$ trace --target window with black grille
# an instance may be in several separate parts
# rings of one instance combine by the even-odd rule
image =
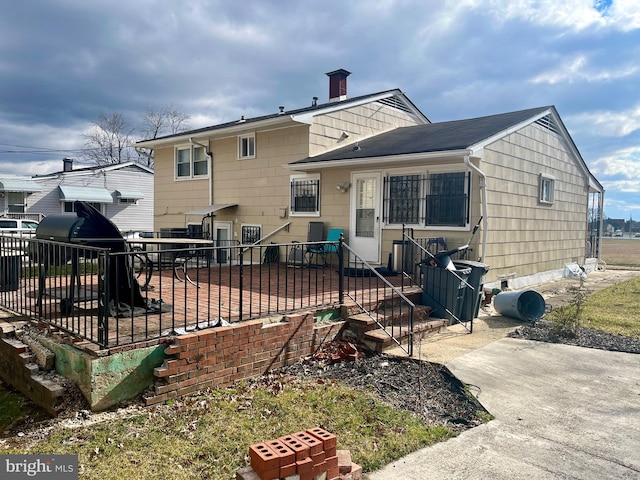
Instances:
[[[290,210],[292,214],[319,214],[320,182],[320,178],[308,178],[292,177],[290,185]]]
[[[421,175],[401,175],[387,178],[388,202],[388,224],[418,224],[420,217],[420,205]]]
[[[469,182],[467,181],[468,173],[460,172],[448,173],[430,174],[427,178],[427,187],[425,225],[430,226],[465,226],[468,222],[468,216]]]
[[[448,172],[446,173],[388,175],[384,180],[384,219],[388,225],[401,224],[424,226],[437,226],[464,227],[469,224],[470,172]]]
[[[261,225],[242,225],[241,231],[242,245],[249,245],[257,243],[261,238]]]

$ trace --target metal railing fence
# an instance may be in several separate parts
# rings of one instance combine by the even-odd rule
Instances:
[[[317,250],[330,242],[247,245],[204,246],[176,248],[166,248],[166,243],[154,245],[151,239],[140,245],[131,240],[132,250],[123,252],[113,252],[107,249],[35,239],[2,236],[2,254],[0,258],[0,306],[19,315],[44,321],[76,336],[95,343],[104,348],[148,340],[192,330],[257,318],[280,315],[307,308],[328,308],[339,305],[339,278],[335,256]]]

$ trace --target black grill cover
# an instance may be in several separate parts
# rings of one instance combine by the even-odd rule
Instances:
[[[123,252],[127,250],[127,244],[117,227],[97,210],[85,202],[75,201],[76,216],[67,215],[46,216],[40,223],[36,230],[36,238],[38,239],[77,244],[108,249],[113,252]],[[111,257],[109,269],[109,301],[116,304],[124,303],[134,307],[145,307],[146,303],[134,274],[130,256]],[[74,259],[70,249],[60,248],[53,248],[48,245],[41,244],[38,258],[47,265],[60,265]]]

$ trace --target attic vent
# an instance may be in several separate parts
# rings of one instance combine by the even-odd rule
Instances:
[[[393,97],[385,98],[377,101],[380,103],[388,107],[395,109],[400,110],[406,113],[411,114],[413,113],[406,103],[398,98],[395,94]]]
[[[558,125],[551,115],[551,113],[535,121],[536,124],[549,131],[557,135],[560,135],[560,129]]]

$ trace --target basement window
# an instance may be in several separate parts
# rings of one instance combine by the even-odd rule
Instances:
[[[243,245],[251,245],[257,243],[261,238],[261,233],[262,229],[261,225],[255,225],[243,224],[241,228],[241,241]]]
[[[547,174],[540,174],[539,189],[539,202],[542,204],[553,204],[554,202],[555,177]]]

